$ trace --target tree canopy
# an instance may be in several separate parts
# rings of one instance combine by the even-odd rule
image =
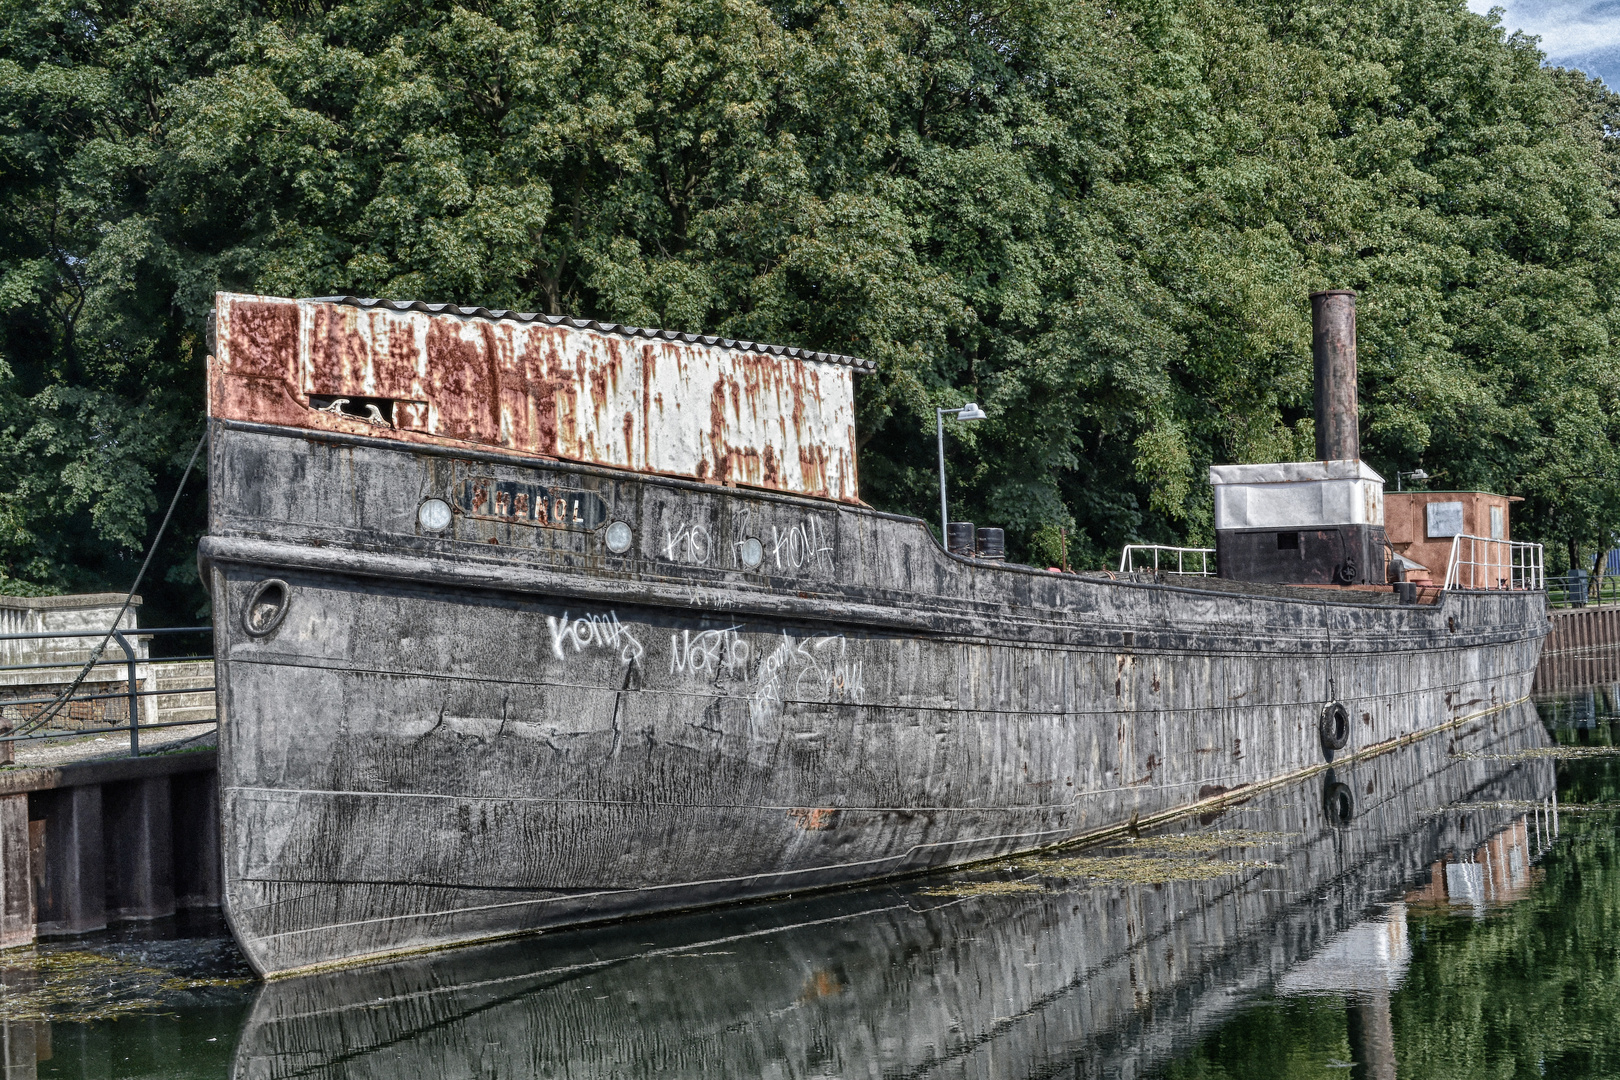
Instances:
[[[1536,45],[1454,0],[1124,0],[1007,0],[995,5],[854,0],[482,0],[0,0],[0,592],[124,584],[201,429],[205,318],[216,289],[298,296],[352,294],[535,310],[862,354],[880,365],[859,387],[862,496],[876,507],[932,516],[934,407],[978,400],[992,418],[949,434],[953,497],[966,518],[1006,526],[1013,555],[1054,561],[1059,526],[1071,530],[1070,561],[1099,566],[1126,541],[1209,542],[1208,464],[1312,457],[1309,291],[1353,287],[1359,295],[1363,455],[1383,473],[1422,466],[1443,486],[1522,494],[1515,533],[1573,548],[1609,545],[1620,528],[1619,151],[1620,98],[1578,74],[1544,69]],[[188,583],[203,510],[198,497],[163,557],[171,581]]]

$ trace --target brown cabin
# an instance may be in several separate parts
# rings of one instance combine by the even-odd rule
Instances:
[[[1461,534],[1496,540],[1511,540],[1509,504],[1522,501],[1521,497],[1500,495],[1481,491],[1385,491],[1384,496],[1384,515],[1387,540],[1396,553],[1427,568],[1429,577],[1438,585],[1444,581],[1454,536]],[[1422,574],[1414,571],[1408,579],[1421,579]]]

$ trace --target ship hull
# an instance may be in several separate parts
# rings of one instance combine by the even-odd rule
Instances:
[[[1448,593],[1435,605],[1401,605],[1389,594],[1077,577],[971,562],[944,554],[920,522],[804,498],[489,455],[214,421],[209,532],[201,552],[215,600],[226,912],[252,964],[268,974],[582,923],[821,888],[980,860],[1072,840],[1272,784],[1457,723],[1525,698],[1546,624],[1544,597],[1527,592]],[[544,526],[512,494],[562,492],[602,510]],[[264,634],[245,610],[265,580],[284,582],[284,609]],[[1317,722],[1328,700],[1343,702],[1351,719],[1348,746],[1327,750]],[[416,521],[428,496],[457,504],[452,527],[430,535]],[[620,556],[603,546],[607,521],[631,525],[633,545]]]
[[[820,1076],[1074,1077],[1149,1078],[1255,1003],[1298,994],[1347,998],[1351,1010],[1401,984],[1422,916],[1472,903],[1476,913],[1521,899],[1538,881],[1537,860],[1556,832],[1555,761],[1538,753],[1549,741],[1533,707],[1519,706],[1407,748],[1258,796],[1205,824],[1176,823],[1131,853],[1152,863],[1147,883],[1098,883],[1063,859],[1019,859],[1011,870],[833,894],[643,922],[629,934],[612,925],[306,978],[279,979],[262,986],[237,1043],[233,1075],[240,1080],[462,1078],[491,1073],[490,1051],[517,1076],[588,1078]],[[1162,835],[1229,864],[1221,877],[1176,881],[1177,864],[1152,842]],[[1353,790],[1351,815],[1329,792]]]

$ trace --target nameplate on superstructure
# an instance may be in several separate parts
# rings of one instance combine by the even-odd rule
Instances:
[[[554,488],[530,482],[499,480],[489,477],[475,477],[462,480],[456,487],[455,496],[458,509],[470,517],[541,527],[595,530],[607,521],[606,502],[594,492]]]

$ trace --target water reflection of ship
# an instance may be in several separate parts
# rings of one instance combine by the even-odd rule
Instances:
[[[1384,1080],[1397,1076],[1390,996],[1402,983],[1411,958],[1407,913],[1467,908],[1477,920],[1489,911],[1524,899],[1541,878],[1534,862],[1550,848],[1558,833],[1557,791],[1536,800],[1469,852],[1443,851],[1428,867],[1428,883],[1408,891],[1402,901],[1392,902],[1382,914],[1347,927],[1317,953],[1284,973],[1275,986],[1281,995],[1325,994],[1347,998],[1347,1033],[1357,1079]],[[1494,806],[1484,823],[1487,828],[1500,826],[1502,806]],[[1480,810],[1471,806],[1450,810],[1463,820]],[[1466,820],[1458,821],[1455,832],[1460,836],[1470,833]]]
[[[1240,829],[1273,837],[1240,853],[1248,864],[1219,879],[1108,886],[1044,877],[1037,891],[1007,892],[973,885],[1007,881],[1006,872],[955,874],[956,896],[909,884],[715,911],[603,930],[572,930],[523,941],[265,985],[244,1028],[235,1058],[238,1078],[349,1077],[736,1075],[1142,1076],[1154,1070],[1260,994],[1332,991],[1349,999],[1362,1076],[1390,1075],[1387,996],[1405,970],[1407,906],[1507,902],[1530,887],[1535,857],[1556,832],[1553,761],[1511,753],[1547,743],[1533,708],[1524,706],[1293,787],[1264,793],[1213,822],[1186,821],[1181,832]]]
[[[1430,884],[1407,894],[1406,903],[1425,908],[1469,908],[1476,918],[1483,918],[1488,910],[1522,900],[1540,880],[1534,861],[1551,845],[1559,830],[1556,798],[1549,798],[1518,818],[1461,860],[1438,859],[1430,868]]]

